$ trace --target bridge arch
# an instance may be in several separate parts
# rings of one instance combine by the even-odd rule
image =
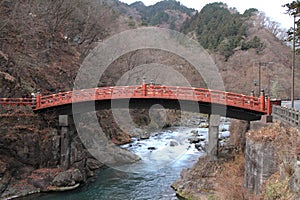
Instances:
[[[76,104],[77,108],[75,113],[79,113],[88,112],[101,109],[110,109],[113,101],[115,108],[128,108],[128,100],[129,102],[129,108],[138,108],[149,109],[152,105],[159,104],[168,109],[179,109],[192,112],[196,111],[194,109],[196,105],[201,113],[210,114],[216,114],[222,116],[244,120],[251,121],[260,119],[262,115],[270,114],[270,99],[263,96],[259,97],[249,96],[239,94],[200,88],[171,86],[153,85],[144,83],[142,85],[136,86],[123,86],[105,87],[79,90],[43,96],[37,95],[35,111],[41,112],[45,110],[54,109],[60,113],[73,114],[72,105]],[[225,114],[223,111],[224,109],[228,111]],[[216,109],[210,109],[213,105]]]

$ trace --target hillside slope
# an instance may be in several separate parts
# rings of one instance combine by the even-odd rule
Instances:
[[[207,5],[198,13],[189,20],[185,22],[181,30],[199,42],[202,46],[208,50],[218,66],[223,78],[227,91],[248,94],[250,94],[252,89],[258,94],[259,70],[261,64],[261,88],[263,89],[274,98],[289,98],[291,91],[291,59],[292,53],[290,48],[282,41],[277,38],[268,28],[263,26],[258,19],[257,15],[261,14],[256,9],[252,8],[247,10],[242,14],[222,3],[213,3]],[[298,83],[300,73],[296,69],[296,96],[300,99],[300,91]]]
[[[225,62],[222,60],[222,56],[215,54],[216,62],[220,69],[227,91],[238,92],[249,94],[253,88],[256,94],[258,93],[259,67],[261,64],[261,88],[263,89],[274,98],[290,98],[291,89],[291,67],[292,63],[291,60],[292,54],[291,49],[282,42],[266,29],[257,29],[253,27],[249,31],[249,38],[260,37],[265,46],[264,50],[259,53],[254,49],[250,49],[246,51],[238,50]],[[296,84],[296,97],[300,98],[299,81],[300,73],[296,70],[295,82]],[[254,82],[258,83],[254,86]]]
[[[1,97],[20,97],[30,95],[31,92],[35,92],[39,89],[45,94],[52,93],[62,90],[66,91],[72,89],[75,77],[80,64],[84,58],[94,46],[95,42],[103,39],[113,34],[130,28],[128,23],[129,17],[121,13],[119,4],[108,1],[85,1],[57,0],[49,2],[29,1],[21,2],[9,0],[0,1],[0,87]]]

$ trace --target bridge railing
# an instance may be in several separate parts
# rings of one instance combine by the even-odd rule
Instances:
[[[0,98],[0,105],[9,106],[34,106],[36,103],[33,98]]]
[[[236,107],[264,113],[269,113],[267,104],[269,103],[264,96],[258,98],[253,96],[249,96],[221,91],[201,88],[157,85],[143,83],[142,85],[136,86],[124,86],[104,87],[88,89],[77,90],[66,92],[62,92],[55,94],[43,96],[39,94],[36,95],[36,99],[34,102],[32,98],[22,99],[0,99],[0,104],[18,105],[34,105],[36,110],[80,102],[102,100],[120,99],[124,98],[128,99],[133,98],[155,98],[177,100],[186,100],[210,103]]]
[[[300,111],[293,109],[285,107],[282,107],[277,105],[273,105],[272,112],[273,119],[282,121],[283,122],[287,123],[293,126],[300,127]]]

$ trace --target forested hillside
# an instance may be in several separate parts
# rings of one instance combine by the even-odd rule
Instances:
[[[181,29],[182,32],[197,40],[204,48],[208,50],[218,66],[222,75],[227,91],[249,94],[252,89],[258,95],[258,82],[259,66],[262,70],[262,87],[272,98],[288,98],[290,94],[290,81],[291,69],[291,61],[292,53],[286,42],[287,35],[286,31],[281,29],[278,23],[271,20],[263,13],[254,8],[250,8],[241,14],[235,8],[229,8],[225,3],[213,3],[207,5],[199,12],[190,19],[185,22]],[[298,97],[300,91],[296,90]],[[300,73],[296,72],[298,78]]]
[[[179,29],[183,22],[193,16],[196,11],[194,9],[188,8],[184,6],[175,0],[166,0],[157,3],[151,6],[145,6],[144,3],[139,1],[134,3],[130,5],[130,7],[136,9],[141,16],[142,22],[143,25],[158,26],[165,25],[165,27],[172,29]]]
[[[225,3],[213,3],[205,6],[200,12],[193,16],[191,20],[187,20],[182,27],[182,31],[185,33],[194,33],[196,38],[204,48],[216,51],[225,56],[226,60],[233,54],[235,49],[239,48],[243,50],[247,50],[250,48],[254,48],[258,51],[263,50],[263,44],[258,37],[254,37],[251,41],[246,41],[248,34],[248,30],[250,26],[250,18],[258,12],[256,9],[252,9],[246,10],[244,14],[240,14],[235,10],[230,10]]]

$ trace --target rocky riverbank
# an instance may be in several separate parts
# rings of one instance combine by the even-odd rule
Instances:
[[[70,167],[67,169],[59,164],[61,159],[60,136],[57,129],[50,125],[56,121],[49,114],[43,118],[23,108],[20,110],[11,110],[6,107],[5,114],[1,114],[0,123],[0,156],[0,199],[10,199],[34,193],[64,189],[64,190],[71,189],[85,182],[87,178],[93,176],[95,170],[103,166],[103,164],[94,159],[84,148],[76,134],[70,135],[69,150],[72,155],[70,161]]]
[[[272,124],[259,129],[257,124],[253,124],[255,129],[247,132],[246,136],[245,153],[240,147],[238,151],[226,152],[225,157],[221,157],[218,161],[209,161],[208,157],[202,158],[190,169],[183,170],[181,173],[181,178],[175,182],[172,186],[177,192],[178,195],[186,199],[240,199],[299,199],[300,162],[299,160],[300,150],[299,131],[293,128],[287,127],[281,124]],[[238,127],[242,130],[246,126],[244,122],[236,124],[232,125]],[[234,130],[230,136],[236,139]]]
[[[172,188],[176,190],[177,195],[185,199],[193,199],[197,200],[208,199],[211,197],[216,197],[216,193],[218,192],[218,187],[222,184],[224,180],[226,168],[225,166],[231,163],[235,166],[237,171],[241,170],[240,169],[241,163],[241,159],[239,155],[235,154],[228,154],[228,151],[225,156],[221,158],[217,161],[211,161],[207,156],[199,159],[199,160],[192,168],[183,170],[181,173],[180,178],[176,182],[172,184]],[[235,182],[237,188],[241,189],[243,184],[239,184],[240,180],[239,182]],[[228,174],[226,178],[229,178]]]

